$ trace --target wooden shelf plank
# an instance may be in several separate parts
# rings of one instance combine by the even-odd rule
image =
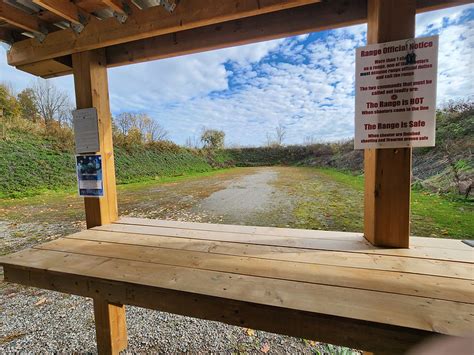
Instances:
[[[178,237],[169,237],[117,232],[111,233],[95,230],[88,230],[66,237],[75,239],[98,241],[156,247],[175,250],[204,251],[204,252],[245,257],[252,257],[270,260],[290,261],[323,265],[341,266],[376,270],[380,270],[429,275],[474,280],[474,268],[472,264],[449,261],[444,261],[416,258],[403,258],[392,256],[345,252],[338,252],[323,250],[298,249],[282,247],[204,240],[200,240]]]
[[[280,238],[270,235],[248,236],[237,233],[210,231],[188,230],[174,229],[150,226],[141,226],[118,224],[99,226],[95,228],[99,230],[142,234],[157,235],[177,237],[183,237],[193,239],[224,241],[238,243],[278,246],[318,250],[325,250],[342,251],[358,253],[367,253],[381,255],[390,255],[402,257],[423,258],[441,260],[447,260],[474,263],[474,253],[467,250],[460,250],[444,249],[424,247],[415,247],[411,249],[388,249],[375,247],[366,241],[361,241],[357,240],[353,241],[300,238],[290,237]]]
[[[437,332],[449,335],[464,335],[470,333],[474,325],[473,317],[474,306],[470,304],[403,295],[338,287],[256,277],[162,265],[126,260],[122,260],[42,250],[28,250],[2,258],[0,262],[4,265],[8,281],[8,271],[9,266],[59,273],[66,275],[79,275],[119,282],[125,282],[172,290],[291,309],[331,315]]]
[[[159,264],[253,276],[319,284],[361,289],[391,293],[402,294],[469,303],[474,303],[474,282],[460,279],[394,272],[303,263],[263,259],[252,257],[244,257],[183,250],[159,248],[155,247],[71,239],[65,238],[39,245],[36,249],[58,251],[75,254],[82,254],[90,256],[98,256]]]
[[[113,223],[122,224],[150,226],[211,231],[219,231],[255,235],[270,235],[286,237],[292,237],[318,239],[343,240],[353,241],[355,240],[366,241],[362,233],[335,231],[331,231],[269,227],[261,226],[263,227],[235,225],[203,223],[162,220],[140,218],[122,217],[119,220]],[[412,236],[410,239],[411,245],[415,247],[422,246],[433,248],[450,249],[472,251],[474,250],[460,240],[437,238],[416,237]]]
[[[100,2],[114,11],[120,13],[125,13],[124,7],[122,3],[118,0],[100,0]]]
[[[321,342],[345,346],[357,349],[362,349],[382,354],[402,354],[427,338],[433,336],[432,332],[371,322],[288,309],[188,293],[129,283],[122,283],[74,275],[65,275],[48,272],[9,267],[5,270],[7,279],[45,289],[58,290],[87,297],[101,297],[113,302],[148,308],[176,314],[222,322],[229,324],[307,339],[316,339]]]
[[[35,33],[41,33],[40,26],[41,22],[35,15],[31,15],[24,12],[0,0],[0,20],[4,20],[8,23],[21,29]]]
[[[79,11],[76,5],[72,1],[66,0],[31,0],[36,4],[42,7],[64,19],[71,22],[76,24],[80,24],[79,15]]]

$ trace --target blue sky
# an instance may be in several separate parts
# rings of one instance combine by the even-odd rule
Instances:
[[[116,68],[108,70],[112,115],[127,111],[147,113],[168,130],[171,139],[183,145],[187,137],[198,136],[203,127],[221,129],[226,132],[226,143],[231,146],[264,145],[268,133],[272,134],[279,123],[287,128],[286,144],[302,143],[307,136],[317,141],[339,140],[352,137],[354,129],[354,53],[356,47],[365,45],[366,25],[360,25],[340,29],[186,56]],[[416,36],[440,34],[438,90],[438,104],[448,100],[474,96],[473,54],[474,44],[474,4],[417,15]],[[17,91],[32,84],[34,77],[6,65],[5,51],[2,47],[0,51],[0,81],[9,83]],[[51,80],[59,87],[73,95],[73,82],[71,76]]]

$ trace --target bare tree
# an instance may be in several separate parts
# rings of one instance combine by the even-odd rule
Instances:
[[[34,101],[39,114],[44,120],[47,125],[51,122],[57,120],[60,127],[65,117],[65,112],[71,108],[71,103],[67,94],[56,87],[49,81],[41,79],[38,79],[34,84],[32,88]]]
[[[132,127],[133,125],[133,121],[132,114],[127,112],[125,112],[120,114],[114,118],[114,123],[116,127],[121,134],[126,135]]]
[[[186,137],[185,146],[192,149],[196,149],[200,148],[201,144],[200,145],[200,140],[197,136],[193,135],[193,136]]]
[[[146,116],[145,124],[143,128],[145,132],[145,136],[147,137],[147,141],[151,142],[162,141],[167,139],[168,137],[168,132],[155,120]]]
[[[276,142],[278,145],[282,145],[287,133],[286,127],[280,122],[276,128],[275,129]]]
[[[267,132],[266,137],[266,146],[270,147],[275,145],[275,141],[273,135]]]
[[[317,143],[317,140],[315,136],[313,135],[308,135],[306,136],[305,136],[303,141],[303,145],[313,145]]]
[[[133,135],[135,140],[140,136],[139,140],[141,141],[152,142],[164,140],[168,137],[168,132],[155,120],[146,114],[142,113],[123,112],[114,118],[114,123],[117,130],[124,136]]]

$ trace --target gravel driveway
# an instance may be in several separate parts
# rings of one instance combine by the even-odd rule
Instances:
[[[275,217],[273,210],[292,208],[291,198],[271,184],[281,171],[275,168],[239,169],[238,170],[205,178],[186,180],[171,184],[119,188],[119,203],[122,215],[204,222],[220,222],[246,224],[254,224],[257,215],[260,224],[279,225],[286,223],[280,214]],[[22,352],[27,353],[96,353],[94,323],[91,299],[5,283],[1,281],[0,286],[0,353]],[[339,348],[309,340],[294,338],[238,327],[129,306],[127,310],[127,320],[129,339],[128,353],[267,353],[271,354],[352,353],[347,349]],[[2,254],[15,251],[83,229],[82,201],[72,196],[54,197],[20,202],[0,207],[0,238]],[[241,208],[245,201],[246,209]]]

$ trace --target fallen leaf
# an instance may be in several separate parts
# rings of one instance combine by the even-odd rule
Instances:
[[[43,304],[47,301],[47,298],[44,298],[40,299],[37,303],[36,301],[35,306],[39,306]]]
[[[266,354],[270,350],[270,346],[266,343],[262,346],[261,351]]]
[[[255,330],[248,328],[246,328],[246,331],[247,335],[252,336],[256,335],[255,334]]]

